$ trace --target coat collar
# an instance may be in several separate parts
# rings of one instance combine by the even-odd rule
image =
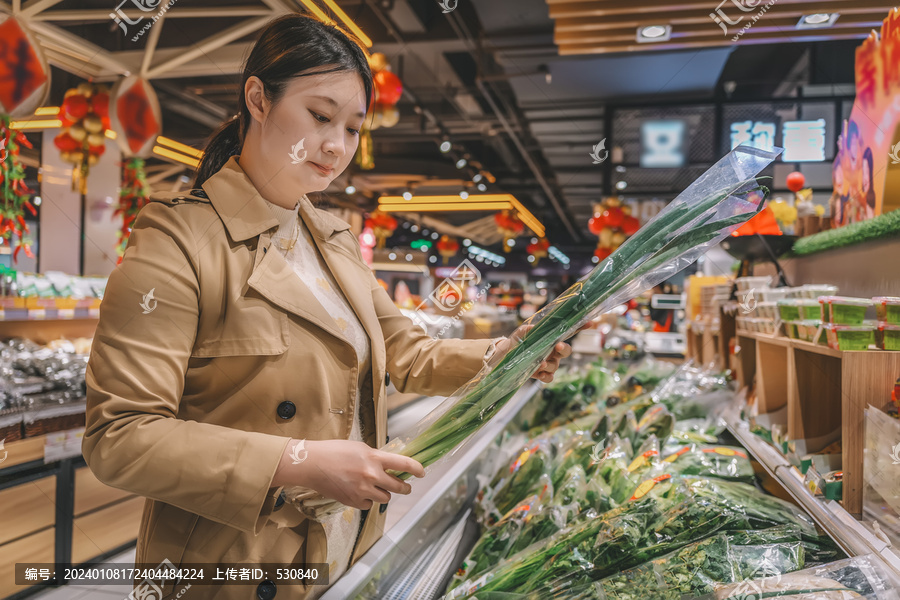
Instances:
[[[238,163],[238,156],[232,156],[220,170],[201,185],[220,217],[233,241],[244,241],[278,226],[278,222],[266,205],[266,201],[259,193]],[[300,199],[300,214],[305,224],[313,235],[322,240],[328,240],[336,233],[350,228],[349,224],[324,210],[316,208],[305,194]]]

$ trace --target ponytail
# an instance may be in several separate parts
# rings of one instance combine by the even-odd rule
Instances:
[[[234,118],[224,123],[213,133],[208,142],[194,180],[193,188],[200,188],[206,180],[221,169],[232,155],[239,153],[242,145],[243,132],[240,127],[242,119]]]

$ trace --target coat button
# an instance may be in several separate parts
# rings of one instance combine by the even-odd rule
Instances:
[[[285,493],[282,491],[277,498],[274,504],[274,510],[278,510],[282,507],[285,502]]]
[[[296,411],[296,407],[294,403],[290,401],[284,401],[279,404],[277,409],[277,413],[279,417],[286,420],[291,418],[295,415]]]
[[[276,594],[276,585],[270,580],[265,580],[259,584],[257,588],[257,598],[260,600],[271,600],[275,598]]]
[[[385,376],[385,387],[389,387],[390,385],[390,377],[389,373],[386,373]]]

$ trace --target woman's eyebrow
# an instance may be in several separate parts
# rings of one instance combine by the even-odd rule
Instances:
[[[339,104],[333,98],[321,95],[313,95],[312,97],[326,101],[328,104],[334,108],[339,108]],[[355,116],[365,118],[365,113],[363,112],[357,112]]]

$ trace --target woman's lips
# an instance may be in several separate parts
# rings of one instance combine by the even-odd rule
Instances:
[[[325,167],[313,162],[309,162],[309,164],[318,170],[321,174],[325,175],[329,175],[334,171],[333,167]]]

